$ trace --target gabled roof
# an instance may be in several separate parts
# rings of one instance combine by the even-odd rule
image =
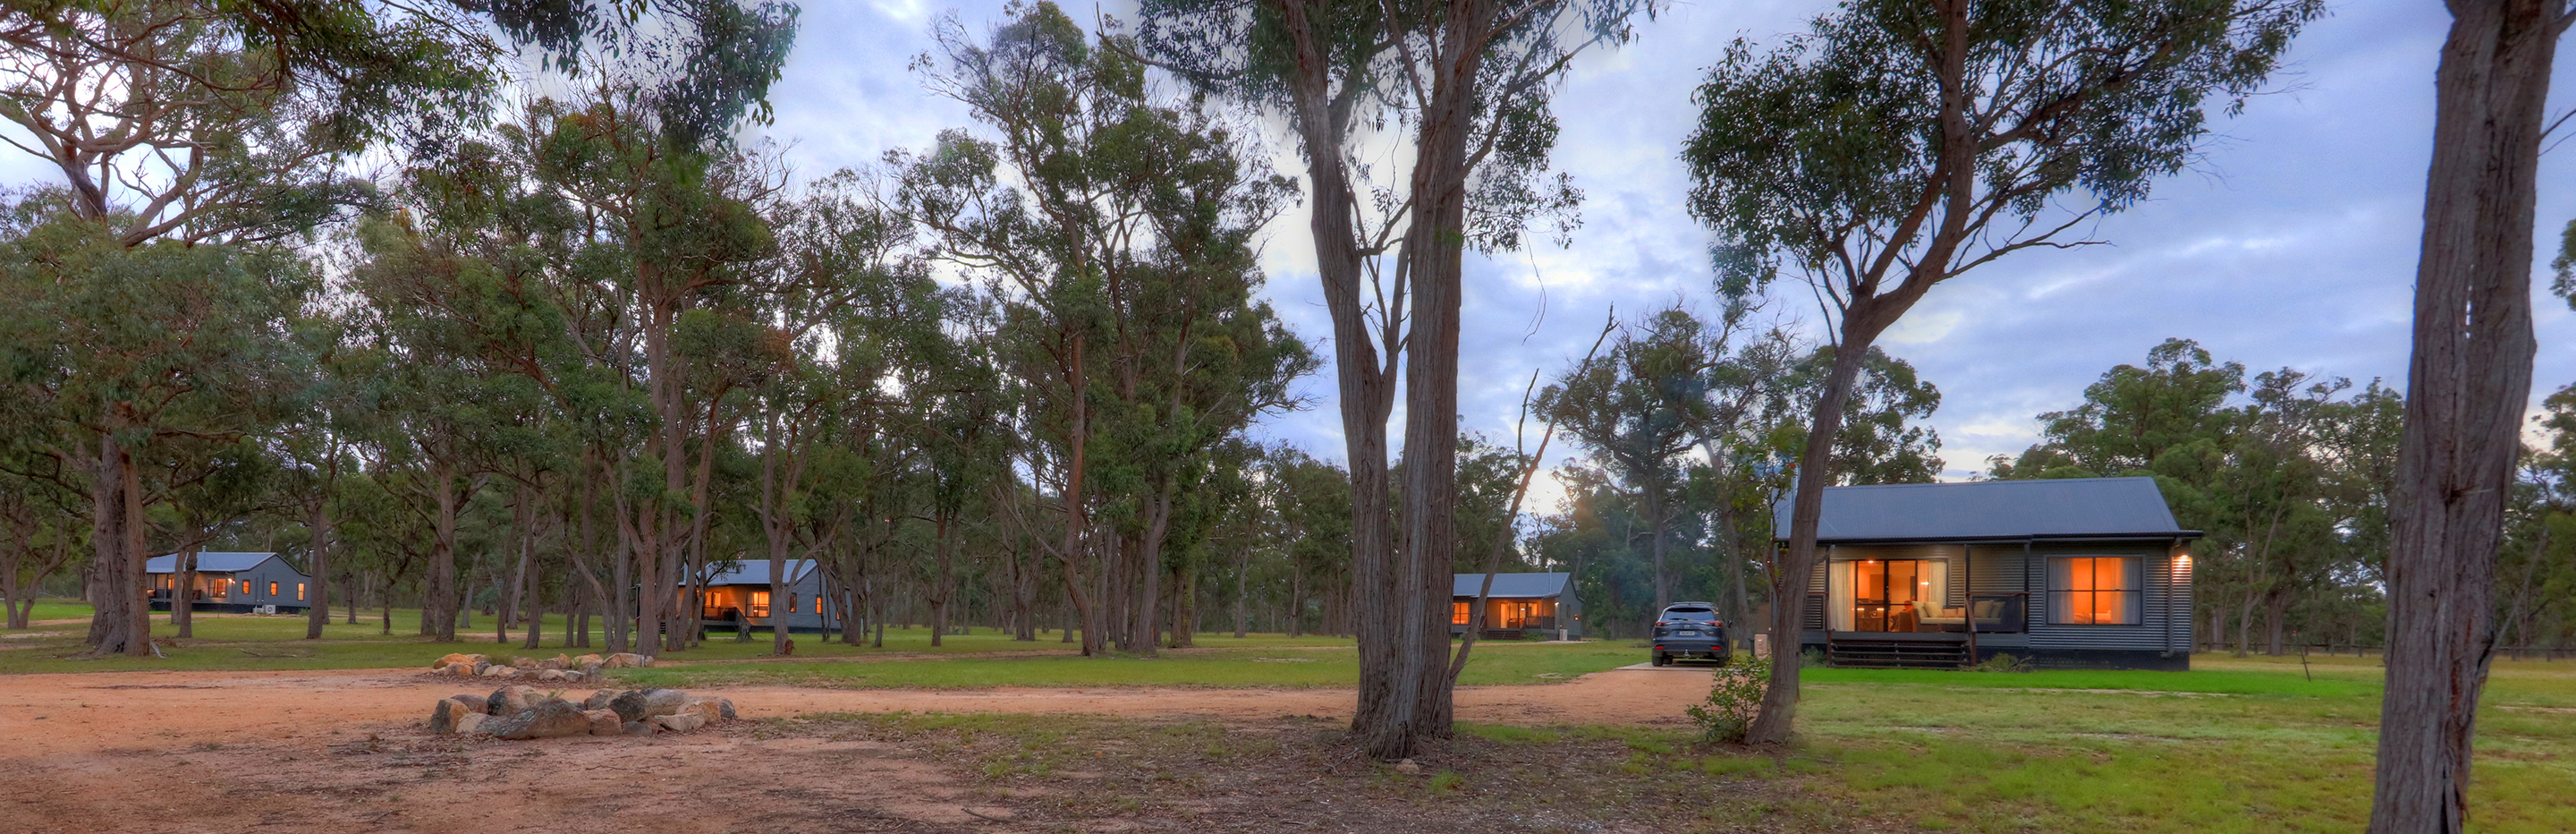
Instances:
[[[1564,593],[1569,583],[1570,573],[1495,573],[1489,597],[1532,598],[1557,596]],[[1483,589],[1484,573],[1455,574],[1453,584],[1453,597],[1476,597]]]
[[[199,552],[196,557],[195,570],[199,572],[226,573],[246,571],[275,556],[274,552]],[[147,574],[166,574],[176,572],[178,553],[147,558],[146,567]]]
[[[732,585],[771,585],[770,561],[765,558],[739,560],[731,563],[731,567],[710,566],[707,582],[707,586]],[[786,583],[792,584],[803,579],[815,566],[815,561],[810,559],[786,559]]]
[[[2179,527],[2153,478],[2144,477],[1980,481],[1959,483],[1832,487],[1825,490],[1818,537],[1819,542],[1909,541],[2043,538],[2197,538],[2201,533]],[[1791,500],[1785,497],[1775,505],[1775,536],[1784,541],[1791,526]]]

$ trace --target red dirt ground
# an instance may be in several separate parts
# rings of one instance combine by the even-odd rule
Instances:
[[[531,742],[491,742],[427,736],[421,728],[433,702],[449,693],[489,691],[494,683],[429,677],[414,670],[110,673],[0,675],[0,832],[394,831],[449,832],[555,831],[621,832],[1042,830],[1010,822],[1006,798],[956,781],[937,765],[876,742],[795,738],[760,739],[750,732],[708,732],[648,739],[578,738]],[[1296,714],[1346,719],[1353,704],[1348,690],[1216,690],[1145,688],[938,690],[836,690],[764,686],[699,690],[732,699],[749,719],[824,712],[993,712],[1260,721]],[[1672,724],[1710,685],[1705,670],[1613,670],[1560,684],[1461,688],[1456,699],[1461,720],[1508,724]]]

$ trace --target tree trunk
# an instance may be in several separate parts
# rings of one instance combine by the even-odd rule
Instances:
[[[177,638],[193,638],[193,603],[180,599],[183,595],[182,590],[192,588],[198,580],[196,565],[199,546],[192,544],[174,558],[173,575],[174,592],[171,610],[171,621]]]
[[[307,561],[311,587],[309,592],[306,631],[306,640],[320,639],[329,621],[328,599],[329,551],[333,529],[326,495],[315,500],[310,509],[311,553]]]
[[[1851,390],[1876,331],[1863,328],[1846,313],[1843,342],[1837,346],[1826,386],[1814,408],[1807,437],[1796,470],[1789,541],[1772,574],[1772,677],[1747,739],[1754,744],[1787,744],[1792,732],[1799,687],[1800,639],[1808,597],[1807,589],[1817,565],[1817,542],[1823,491],[1827,485],[1832,451]]]
[[[2505,502],[2512,491],[2535,350],[2530,285],[2537,166],[2555,41],[2567,23],[2564,0],[2452,0],[2453,21],[2437,73],[2436,125],[2425,205],[2404,428],[2392,505],[2394,538],[2387,559],[2389,645],[2370,832],[2381,834],[2463,831],[2476,709],[2494,649],[2492,592]]]
[[[101,433],[92,476],[94,569],[93,616],[84,653],[93,656],[119,654],[137,657],[151,655],[142,550],[142,504],[138,477],[132,458],[111,432]]]
[[[431,636],[438,642],[455,642],[459,616],[467,602],[458,597],[455,551],[457,518],[459,498],[455,484],[456,478],[445,463],[435,463],[428,467],[429,486],[434,492],[435,511],[432,547],[429,555],[428,582],[424,592],[423,634]]]

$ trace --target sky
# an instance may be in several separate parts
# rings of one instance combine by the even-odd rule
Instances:
[[[2169,337],[2189,338],[2253,371],[2283,368],[2403,386],[2410,297],[2430,136],[2434,67],[2448,18],[2432,0],[2338,2],[2298,38],[2274,84],[2235,118],[2218,118],[2193,169],[2157,183],[2151,199],[2089,229],[2108,244],[2067,251],[2030,250],[1938,285],[1881,343],[1942,390],[1943,405],[1927,422],[1939,432],[1948,479],[1983,471],[1987,456],[2017,453],[2037,440],[2037,414],[2079,404],[2085,385]],[[1680,300],[1711,311],[1706,231],[1683,211],[1690,183],[1676,152],[1696,117],[1690,93],[1732,39],[1774,45],[1831,5],[1813,0],[1741,0],[1671,4],[1625,48],[1584,54],[1553,99],[1563,129],[1553,162],[1587,192],[1582,227],[1561,250],[1539,237],[1528,251],[1468,260],[1460,394],[1464,428],[1509,440],[1523,387],[1534,370],[1553,375],[1581,356],[1612,309],[1629,319]],[[795,50],[772,96],[776,121],[762,130],[801,179],[872,162],[889,149],[926,147],[940,129],[971,124],[961,106],[929,95],[907,64],[929,49],[934,18],[951,12],[976,33],[1001,17],[1000,1],[953,5],[927,0],[805,0]],[[1285,320],[1329,356],[1328,327],[1299,208],[1272,225],[1264,250],[1268,297]],[[1329,365],[1301,385],[1313,407],[1266,420],[1255,433],[1338,461],[1342,445]],[[2559,228],[2576,216],[2576,147],[2543,157],[2535,288],[2545,288]],[[2576,380],[2576,314],[2544,291],[2536,301],[2540,346],[2534,400]],[[0,183],[24,184],[47,174],[16,154],[0,163]],[[2565,109],[2576,60],[2559,62],[2556,113]],[[1280,169],[1297,174],[1285,133],[1272,134]],[[1561,491],[1543,482],[1531,508],[1549,512]],[[1110,0],[1098,10],[1127,18],[1133,0]],[[1811,302],[1775,308],[1814,319]]]

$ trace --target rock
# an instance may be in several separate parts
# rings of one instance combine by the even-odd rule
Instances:
[[[481,675],[494,666],[487,661],[476,661],[472,668],[472,674]]]
[[[514,667],[495,664],[483,667],[479,674],[487,677],[506,678],[517,677],[519,670]]]
[[[679,712],[690,700],[683,691],[664,689],[647,689],[625,692],[612,699],[608,707],[616,711],[625,720],[636,721]]]
[[[531,709],[505,717],[497,716],[485,722],[484,730],[501,739],[516,740],[560,737],[590,734],[591,721],[580,708],[566,701],[550,699],[537,704]]]
[[[728,699],[716,699],[720,708],[718,717],[723,720],[737,720],[739,716],[733,703]]]
[[[457,734],[471,734],[483,732],[481,725],[490,720],[490,716],[478,713],[470,713],[457,720],[454,731]]]
[[[457,732],[457,724],[465,716],[477,713],[467,705],[453,698],[440,700],[434,707],[429,722],[429,730],[435,734],[453,734]]]
[[[486,655],[478,654],[451,653],[439,659],[431,664],[433,668],[455,665],[463,665],[469,668],[480,662],[487,660]]]
[[[673,732],[688,732],[698,729],[707,723],[703,717],[693,713],[683,713],[679,714],[663,715],[652,717],[649,721]]]
[[[468,694],[449,695],[449,699],[466,705],[471,712],[482,713],[488,713],[488,699],[483,696]]]
[[[634,721],[622,724],[621,731],[624,735],[635,736],[651,736],[657,731],[657,725],[641,721]]]
[[[526,686],[511,686],[496,691],[487,698],[486,712],[496,717],[507,717],[531,710],[541,703],[552,700],[535,688]]]
[[[584,702],[585,709],[607,709],[611,701],[621,694],[620,690],[600,689],[592,693]]]
[[[573,668],[595,667],[605,665],[605,660],[600,654],[592,653],[572,658],[569,665]]]
[[[1410,775],[1422,773],[1423,769],[1414,759],[1406,758],[1395,764],[1393,768],[1396,772]]]
[[[605,668],[640,668],[649,666],[650,660],[639,654],[629,653],[618,653],[607,656],[603,664]]]
[[[624,724],[614,710],[594,709],[582,712],[589,723],[589,734],[596,736],[611,736],[621,734],[624,730]]]
[[[569,679],[571,676],[563,670],[549,668],[537,670],[529,675],[535,679],[543,681],[560,681]]]
[[[688,703],[676,714],[697,716],[705,723],[714,723],[722,718],[722,706],[715,700],[696,700]]]
[[[513,658],[510,665],[519,669],[526,670],[533,670],[539,668],[539,664],[537,660],[533,658],[523,657]]]

